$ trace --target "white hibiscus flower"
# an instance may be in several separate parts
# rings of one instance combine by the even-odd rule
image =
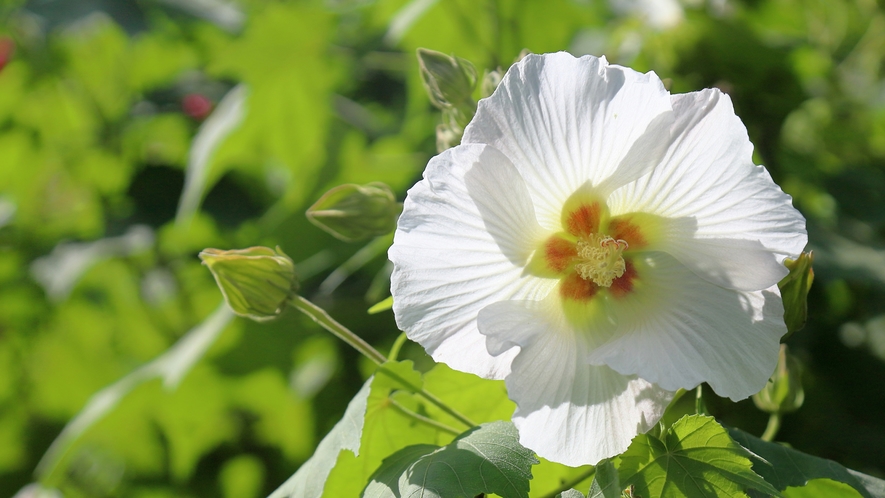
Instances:
[[[654,73],[642,74],[595,57],[562,54],[530,55],[509,70],[495,94],[480,102],[475,117],[465,131],[462,144],[431,159],[421,181],[409,191],[390,253],[394,266],[392,289],[396,322],[436,360],[486,378],[504,379],[517,408],[513,416],[522,444],[546,458],[571,465],[590,464],[625,451],[635,434],[646,431],[659,420],[674,391],[707,382],[717,394],[738,400],[760,391],[776,366],[779,339],[786,331],[777,283],[786,273],[783,258],[799,254],[807,242],[803,218],[762,167],[752,164],[752,146],[728,96],[715,89],[671,96]]]

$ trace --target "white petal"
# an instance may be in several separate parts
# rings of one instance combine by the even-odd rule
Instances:
[[[462,143],[481,143],[491,145],[505,154],[517,168],[528,185],[540,223],[550,229],[558,229],[563,202],[588,180],[604,197],[610,191],[638,178],[661,159],[672,119],[670,97],[655,73],[642,74],[627,68],[608,64],[604,59],[587,56],[577,59],[566,53],[530,55],[510,69],[493,95],[479,103],[476,115],[465,131]]]
[[[492,303],[509,299],[540,299],[556,282],[523,275],[523,265],[543,233],[537,223],[524,181],[505,157],[492,148],[474,145],[455,147],[432,159],[425,172],[425,178],[409,191],[389,255],[394,267],[391,282],[397,324],[409,337],[422,345],[435,360],[446,363],[453,368],[489,378],[503,378],[509,371],[510,360],[515,353],[493,357],[484,348],[485,339],[476,329],[476,317],[480,309]]]
[[[563,319],[558,320],[549,314],[529,317],[534,311],[526,310],[522,314],[525,320],[512,320],[509,333],[505,327],[481,330],[500,341],[508,340],[503,335],[519,338],[521,350],[513,361],[511,373],[506,378],[508,395],[518,405],[512,420],[520,432],[520,443],[546,459],[572,466],[597,463],[602,459],[623,453],[637,434],[648,430],[660,419],[673,394],[638,378],[624,376],[607,367],[589,365],[586,360],[588,350],[583,336],[570,329]]]
[[[752,147],[743,124],[735,114],[729,97],[714,89],[672,96],[676,121],[669,150],[661,164],[645,177],[613,193],[609,199],[609,207],[614,215],[638,211],[655,214],[665,218],[664,238],[657,247],[671,254],[702,277],[716,284],[744,290],[761,290],[777,283],[787,272],[782,263],[785,257],[798,255],[807,243],[804,217],[791,205],[791,198],[780,190],[763,167],[752,163]]]
[[[706,381],[717,394],[738,401],[761,390],[776,367],[779,340],[786,332],[783,317],[783,306],[777,286],[761,291],[740,291],[717,286],[699,277],[672,257],[663,253],[648,253],[643,260],[634,260],[638,275],[635,290],[619,300],[613,300],[610,307],[618,323],[616,337],[590,354],[590,363],[604,364],[625,375],[637,375],[668,390],[690,389]]]

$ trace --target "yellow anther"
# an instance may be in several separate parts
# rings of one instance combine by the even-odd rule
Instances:
[[[577,240],[577,255],[580,261],[575,267],[576,272],[585,280],[589,280],[602,287],[610,287],[615,279],[620,277],[625,273],[626,267],[622,254],[628,246],[626,241],[610,237],[606,235],[596,233]]]

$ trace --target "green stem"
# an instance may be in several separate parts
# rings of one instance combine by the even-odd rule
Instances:
[[[395,341],[392,346],[388,355],[388,361],[396,361],[398,357],[400,351],[407,339],[406,333],[401,333]]]
[[[460,434],[457,430],[439,422],[414,412],[415,411],[410,410],[391,398],[387,398],[392,407],[393,407],[402,414],[417,421],[453,435],[456,436]]]
[[[778,432],[781,424],[781,419],[780,414],[776,413],[771,413],[767,426],[764,432],[760,438],[764,441],[769,442],[773,441],[774,438]]]
[[[699,384],[696,390],[696,414],[701,415],[708,415],[707,409],[703,400],[703,392],[702,388],[703,384]]]
[[[341,339],[378,365],[380,365],[387,361],[386,357],[375,349],[361,338],[345,327],[336,321],[324,310],[301,296],[296,296],[290,299],[291,305],[311,318],[321,326],[337,337]]]
[[[465,425],[469,428],[475,427],[478,425],[467,417],[448,406],[434,395],[423,389],[421,389],[416,391],[417,394],[425,398],[426,400],[435,405],[443,411]]]
[[[291,305],[307,315],[324,328],[353,347],[378,365],[385,363],[388,359],[358,336],[335,320],[324,310],[301,296],[296,296],[289,300]],[[400,383],[439,408],[443,411],[468,427],[475,427],[477,424],[444,403],[435,396],[418,386],[414,386],[402,379],[397,378]]]
[[[540,498],[555,498],[559,494],[573,488],[583,481],[591,477],[596,473],[596,466],[591,466],[588,470],[580,474],[573,479],[565,483],[559,488],[544,495]]]

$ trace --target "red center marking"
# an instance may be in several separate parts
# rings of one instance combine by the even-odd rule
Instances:
[[[639,226],[633,223],[629,219],[619,218],[614,218],[609,223],[609,232],[614,239],[618,239],[626,241],[630,249],[636,249],[647,246],[648,242],[643,235]]]
[[[571,263],[573,259],[577,257],[576,246],[571,242],[554,235],[547,240],[544,247],[545,260],[549,269],[560,274],[567,269]]]
[[[584,302],[590,301],[594,295],[598,292],[599,288],[596,284],[591,281],[583,279],[576,273],[572,273],[562,279],[559,290],[561,298],[575,301]]]
[[[625,258],[625,271],[622,276],[614,280],[609,288],[609,291],[614,298],[621,298],[633,291],[633,281],[638,275],[635,267],[630,260]]]
[[[571,234],[577,237],[585,237],[598,232],[600,227],[601,208],[598,202],[589,203],[582,204],[568,215],[566,222],[566,230]]]

